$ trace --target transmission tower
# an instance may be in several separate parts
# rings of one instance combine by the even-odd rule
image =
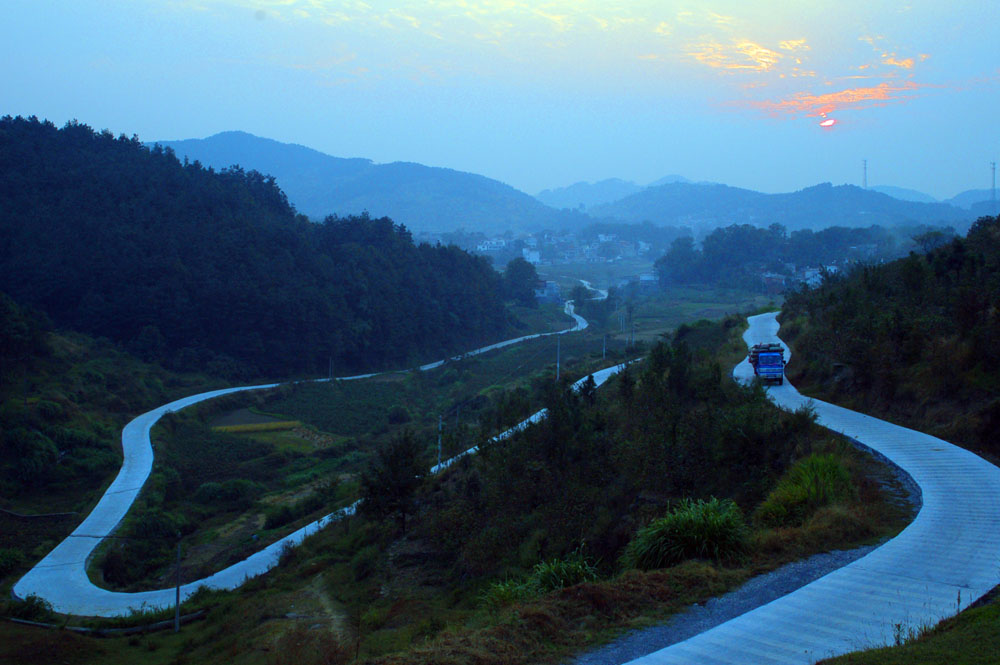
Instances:
[[[863,189],[867,190],[868,186],[867,179],[867,159],[863,159]]]

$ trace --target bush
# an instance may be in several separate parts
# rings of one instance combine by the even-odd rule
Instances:
[[[563,588],[587,581],[597,580],[597,571],[584,557],[581,552],[578,550],[565,559],[556,559],[536,564],[532,572],[531,581],[542,592]]]
[[[14,548],[0,548],[0,578],[3,578],[15,571],[18,567],[22,565],[24,561],[24,555],[21,550]]]
[[[19,602],[12,603],[9,613],[11,617],[30,621],[45,622],[49,622],[54,619],[55,614],[49,602],[33,594],[29,594],[26,598]]]
[[[622,557],[623,567],[647,570],[668,567],[690,558],[707,558],[718,562],[738,558],[747,551],[747,531],[742,514],[734,502],[713,497],[706,501],[685,499],[665,517],[655,520],[639,531],[627,547]]]
[[[528,600],[543,593],[598,579],[597,569],[583,556],[582,551],[578,550],[563,559],[555,559],[541,562],[535,565],[530,576],[526,579],[509,579],[491,584],[483,595],[482,600],[487,609],[493,611],[512,603]]]
[[[356,580],[362,580],[368,577],[375,572],[379,558],[379,551],[377,547],[373,545],[368,545],[358,550],[351,560],[351,568]]]
[[[201,484],[193,497],[196,502],[203,504],[214,504],[230,510],[245,510],[251,507],[259,496],[264,492],[265,488],[259,483],[240,478],[225,481],[221,483],[215,482],[209,482]]]
[[[328,492],[317,491],[294,503],[273,507],[266,510],[265,517],[264,529],[271,529],[280,527],[306,516],[326,506],[330,496]]]
[[[411,416],[408,410],[404,406],[396,404],[388,412],[388,422],[395,425],[407,423],[411,420]]]
[[[482,596],[482,602],[487,609],[492,612],[513,603],[527,600],[537,595],[537,588],[532,585],[530,581],[515,579],[507,579],[503,581],[491,583]]]
[[[799,525],[821,507],[853,497],[854,489],[850,474],[840,458],[833,454],[814,454],[801,460],[791,467],[761,505],[755,510],[754,520],[763,526],[778,527]]]

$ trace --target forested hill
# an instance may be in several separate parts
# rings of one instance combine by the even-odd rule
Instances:
[[[923,430],[996,457],[1000,455],[997,433],[1000,423],[1000,318],[1000,217],[984,217],[975,222],[965,238],[956,238],[925,254],[915,253],[888,264],[863,266],[849,275],[828,278],[820,287],[787,296],[783,309],[781,335],[794,348],[789,370],[792,380],[818,397],[828,399]]]
[[[400,365],[499,338],[508,331],[499,278],[486,261],[453,247],[414,246],[409,231],[387,219],[329,217],[319,225],[297,215],[271,177],[235,169],[216,172],[195,163],[181,163],[169,149],[144,147],[136,137],[116,136],[73,122],[60,129],[47,121],[9,117],[0,118],[0,288],[20,302],[41,308],[59,326],[110,338],[143,356],[182,369],[205,368],[232,378],[326,372],[332,357],[338,372]]]

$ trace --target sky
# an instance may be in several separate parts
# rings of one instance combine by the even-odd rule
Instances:
[[[309,0],[4,0],[0,36],[0,114],[47,118],[60,126],[70,119],[147,141],[201,138],[230,129],[303,145],[340,157],[364,157],[378,162],[409,161],[483,174],[527,192],[616,177],[644,184],[669,174],[769,192],[793,191],[822,182],[862,184],[864,159],[870,185],[907,186],[940,198],[991,185],[990,163],[1000,157],[1000,44],[997,40],[999,0],[839,1],[509,0],[339,1]]]

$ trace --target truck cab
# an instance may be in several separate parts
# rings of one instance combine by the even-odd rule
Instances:
[[[780,344],[757,344],[750,349],[749,360],[754,369],[754,374],[766,383],[772,383],[783,384],[784,368],[784,357],[783,350]]]

